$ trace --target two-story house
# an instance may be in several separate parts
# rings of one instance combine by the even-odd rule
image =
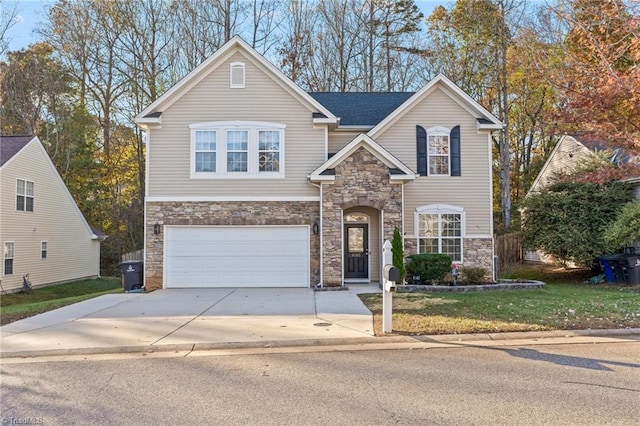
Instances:
[[[33,286],[40,286],[86,278],[94,278],[100,276],[100,243],[107,236],[88,224],[38,138],[33,136],[0,136],[0,242],[3,248],[3,262],[0,284],[5,292],[22,288],[23,276],[28,275]]]
[[[239,38],[235,37],[138,115],[135,122],[147,132],[147,156],[145,218],[145,283],[147,289],[186,287],[302,287],[380,281],[382,245],[398,227],[404,238],[405,254],[438,252],[450,255],[456,264],[484,267],[492,275],[493,269],[492,179],[491,133],[502,128],[501,122],[441,74],[416,93],[307,93]]]

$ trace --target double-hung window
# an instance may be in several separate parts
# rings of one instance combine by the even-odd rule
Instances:
[[[258,130],[258,160],[259,172],[278,172],[280,167],[280,140],[281,138],[279,130]]]
[[[29,181],[20,179],[17,179],[16,196],[16,210],[23,211],[34,212],[34,182]]]
[[[285,125],[277,123],[233,121],[235,122],[218,122],[200,123],[191,125],[191,178],[197,179],[208,178],[214,179],[223,178],[284,178],[284,141]]]
[[[461,176],[461,145],[460,126],[456,126],[451,129],[440,126],[433,127],[426,129],[419,125],[416,126],[417,162],[417,172],[422,176]]]
[[[14,266],[15,242],[5,242],[4,245],[4,275],[12,275],[13,273]]]
[[[421,207],[416,210],[416,225],[418,240],[418,249],[419,253],[437,253],[446,254],[450,256],[453,262],[462,262],[463,252],[464,213],[463,209],[455,206],[443,205],[431,205]]]
[[[445,175],[449,175],[450,150],[449,147],[449,136],[448,132],[444,133],[440,132],[435,132],[431,133],[428,133],[428,148],[429,170],[429,175],[436,176]]]
[[[248,130],[227,130],[227,172],[248,172]]]
[[[45,259],[47,258],[48,250],[47,243],[46,241],[42,241],[41,244],[41,259]]]
[[[217,137],[217,132],[210,130],[198,130],[194,132],[195,142],[195,172],[216,172],[216,159]]]

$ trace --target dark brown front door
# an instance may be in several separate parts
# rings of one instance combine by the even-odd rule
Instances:
[[[368,224],[350,224],[345,226],[345,279],[369,279],[368,262]]]

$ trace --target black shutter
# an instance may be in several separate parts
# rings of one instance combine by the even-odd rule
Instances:
[[[460,126],[455,126],[450,133],[450,141],[451,163],[451,176],[461,176],[461,159],[460,138]]]
[[[416,126],[416,132],[417,154],[417,170],[419,175],[423,176],[427,175],[428,166],[427,145],[427,137],[426,130],[420,126]]]

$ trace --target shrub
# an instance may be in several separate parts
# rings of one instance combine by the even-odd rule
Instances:
[[[485,268],[477,267],[463,267],[462,272],[463,280],[470,283],[478,283],[483,282],[487,271]]]
[[[628,246],[632,246],[635,242],[640,241],[640,202],[633,202],[625,205],[615,221],[606,228],[604,236],[605,241],[611,250],[616,250],[622,247]]]
[[[617,182],[603,184],[566,182],[553,184],[541,192],[533,194],[525,199],[522,205],[524,209],[522,227],[523,246],[527,249],[541,250],[554,256],[565,265],[570,262],[583,266],[590,267],[594,259],[606,252],[607,248],[604,239],[604,231],[615,222],[622,206],[631,200],[631,186],[625,183]]]
[[[442,281],[447,274],[451,271],[451,260],[450,256],[442,254],[418,254],[409,256],[409,261],[407,264],[407,271],[409,275],[415,276],[419,276],[421,282],[430,281]]]
[[[394,266],[398,269],[400,277],[399,283],[403,283],[406,275],[404,254],[403,243],[402,237],[398,228],[396,227],[394,231],[392,242],[392,262]]]

